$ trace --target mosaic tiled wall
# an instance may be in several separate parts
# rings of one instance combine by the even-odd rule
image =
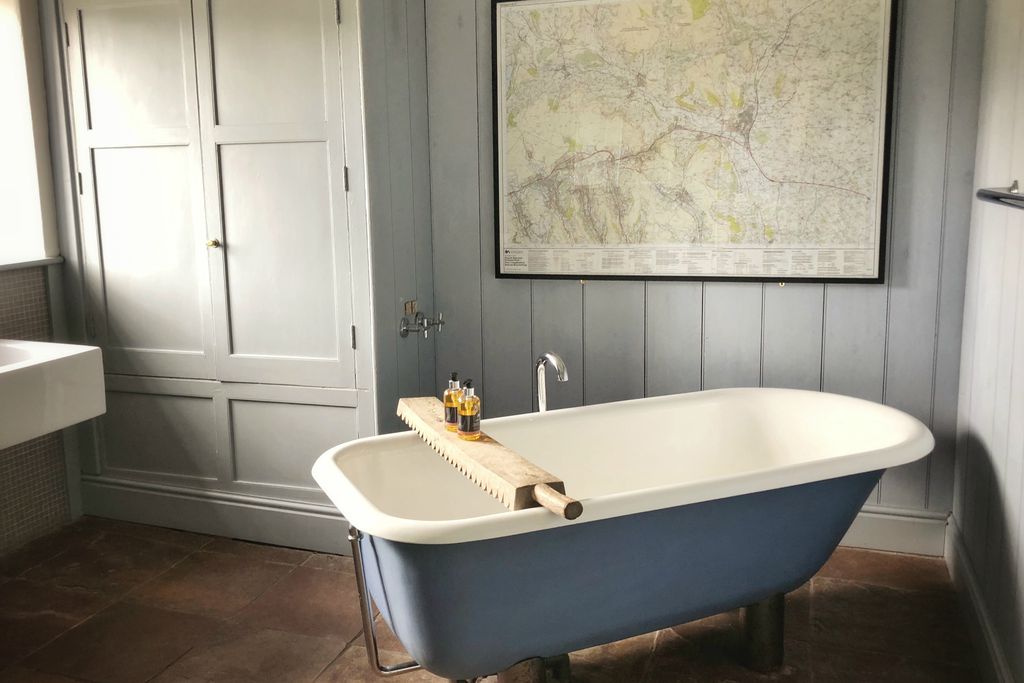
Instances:
[[[58,528],[70,519],[63,450],[60,433],[48,435],[0,451],[0,555],[34,538]],[[0,338],[35,340],[49,340],[52,335],[45,268],[0,271]]]

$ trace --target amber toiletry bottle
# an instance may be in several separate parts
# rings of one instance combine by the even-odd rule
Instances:
[[[448,431],[457,431],[459,419],[458,408],[463,392],[456,372],[452,372],[448,383],[448,387],[443,394],[443,402],[445,414],[445,426]]]
[[[482,402],[475,392],[471,379],[467,379],[463,388],[462,399],[458,407],[458,436],[463,439],[470,440],[477,440],[481,437],[480,426]]]

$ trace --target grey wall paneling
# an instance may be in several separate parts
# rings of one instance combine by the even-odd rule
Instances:
[[[890,273],[885,402],[908,412],[928,424],[931,418],[940,251],[944,187],[945,147],[934,143],[947,140],[955,5],[951,2],[936,3],[925,0],[912,0],[902,3],[903,15],[898,99],[900,106],[896,119],[892,217],[889,244]],[[900,507],[923,508],[927,506],[928,459],[887,471],[880,484],[882,503]],[[935,35],[944,37],[937,46],[933,41]]]
[[[409,62],[410,124],[412,131],[411,147],[413,178],[413,225],[415,233],[417,296],[427,311],[436,313],[434,296],[429,144],[426,53],[425,0],[406,0],[406,13]],[[429,342],[418,344],[420,361],[419,365],[420,393],[428,393],[436,389],[435,376],[436,343],[433,336]]]
[[[417,299],[420,311],[434,315],[427,119],[425,30],[423,0],[395,0],[387,2],[365,2],[360,5],[360,18],[365,109],[373,114],[366,120],[366,135],[371,251],[373,264],[374,338],[378,426],[382,432],[404,428],[394,411],[398,397],[434,393],[435,336],[425,339],[416,333],[402,339],[397,333],[404,301]]]
[[[645,358],[646,390],[648,396],[665,395],[699,390],[701,385],[702,341],[701,337],[703,285],[696,282],[647,282],[646,287],[646,354]]]
[[[712,282],[705,285],[703,308],[703,366],[702,389],[758,386],[760,381],[760,368],[763,286],[755,283]]]
[[[844,394],[875,401],[883,400],[888,289],[887,285],[826,285],[824,295],[823,351],[821,384],[824,391]]]
[[[430,136],[430,163],[435,299],[438,310],[443,311],[448,322],[437,350],[437,386],[441,386],[449,371],[459,369],[461,376],[483,381],[482,324],[480,197],[479,99],[490,95],[477,93],[479,55],[477,49],[477,5],[463,0],[431,0],[426,6],[428,96]]]
[[[1005,454],[996,450],[997,433],[995,391],[1001,373],[1008,371],[993,361],[999,357],[1000,328],[1005,316],[1001,306],[1008,224],[1012,214],[994,205],[974,202],[965,318],[960,418],[958,456],[963,469],[960,479],[962,512],[957,518],[967,550],[982,577],[991,573],[991,563],[987,562],[988,548],[993,545],[989,527],[992,507],[1001,509],[1001,500],[992,501],[995,461]],[[1004,30],[990,29],[986,35],[984,79],[982,83],[982,107],[979,113],[979,134],[975,185],[981,187],[1004,185],[1013,173],[1013,149],[1006,143],[1014,128],[1016,91],[1007,85],[1017,81],[1019,37],[1009,21]],[[1009,10],[1012,3],[993,3],[989,13]],[[1005,15],[1019,26],[1022,19],[1020,11]]]
[[[932,429],[938,443],[932,458],[928,492],[928,508],[946,512],[953,508],[953,489],[961,347],[961,335],[957,333],[963,326],[967,261],[963,256],[967,251],[971,208],[974,195],[973,177],[979,112],[980,84],[978,69],[981,64],[985,13],[984,3],[959,2],[956,7],[951,101],[945,188],[946,210],[943,219],[942,255],[940,265],[938,320],[932,416]]]
[[[949,561],[953,577],[973,608],[969,611],[984,647],[979,650],[990,680],[1024,680],[1024,520],[1024,373],[1020,372],[1024,356],[1024,211],[973,201],[966,286],[956,445],[954,502]],[[1024,177],[1024,7],[1012,0],[994,0],[988,4],[981,85],[975,187],[1006,186],[1012,179]],[[980,8],[966,15],[964,22],[979,22]],[[966,60],[978,57],[976,48],[964,54]]]
[[[821,384],[824,286],[817,284],[789,284],[784,286],[765,284],[763,292],[764,296],[761,382],[762,386],[818,390]]]
[[[645,393],[645,290],[643,282],[588,281],[583,290],[584,316],[583,338],[584,360],[583,369],[588,380],[584,387],[584,401],[588,404],[602,403],[643,397]]]
[[[902,57],[897,67],[895,188],[887,285],[786,285],[752,283],[523,281],[493,279],[493,244],[490,16],[489,0],[433,0],[426,4],[435,285],[439,306],[451,320],[438,344],[438,380],[453,367],[484,374],[484,398],[491,416],[525,409],[522,393],[531,376],[529,361],[541,351],[554,350],[565,356],[571,377],[569,384],[548,383],[549,405],[561,407],[638,395],[634,377],[643,377],[646,395],[729,386],[765,385],[816,388],[887,402],[907,410],[947,434],[955,397],[960,324],[957,312],[965,264],[966,203],[970,195],[972,115],[977,77],[978,9],[966,0],[905,0],[900,30]],[[924,463],[888,475],[874,503],[933,515],[936,525],[948,507],[951,482],[948,458],[933,466]],[[466,92],[465,82],[477,82],[477,92]]]

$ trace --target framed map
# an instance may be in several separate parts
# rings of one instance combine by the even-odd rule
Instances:
[[[495,147],[496,275],[516,277],[882,282],[887,204],[894,0],[497,0],[493,12]]]

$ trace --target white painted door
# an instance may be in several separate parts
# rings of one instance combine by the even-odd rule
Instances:
[[[176,377],[210,378],[215,375],[212,312],[206,258],[206,235],[198,104],[190,3],[186,0],[69,0],[65,5],[70,79],[82,214],[82,242],[86,290],[89,306],[88,337],[103,348],[107,372]]]
[[[209,249],[216,324],[218,376],[221,380],[316,386],[355,387],[355,358],[353,348],[351,276],[346,202],[339,33],[333,0],[195,0],[194,12],[207,219],[210,237],[222,246]]]
[[[92,338],[104,349],[109,373],[343,388],[355,387],[352,283],[347,212],[339,32],[332,0],[71,0],[66,7],[78,163],[82,171],[84,246]]]

